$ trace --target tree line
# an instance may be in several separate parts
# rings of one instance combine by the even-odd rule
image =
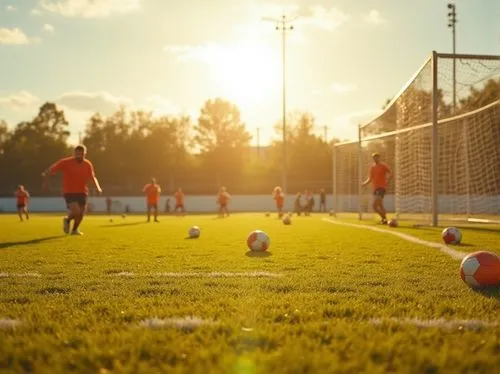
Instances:
[[[238,106],[226,100],[218,98],[205,101],[196,120],[186,116],[157,116],[150,112],[139,110],[129,110],[123,107],[108,117],[96,112],[87,120],[82,140],[107,195],[140,195],[142,186],[154,176],[168,194],[180,187],[188,194],[214,194],[220,186],[226,186],[231,193],[240,194],[269,193],[277,185],[281,185],[283,165],[282,158],[283,144],[279,139],[264,147],[251,147],[252,137],[241,117]],[[71,151],[68,141],[70,136],[69,125],[64,113],[55,103],[47,102],[40,107],[37,115],[31,121],[22,121],[10,130],[5,121],[0,121],[0,195],[10,196],[18,184],[23,184],[34,195],[48,194],[41,189],[41,171],[58,159],[70,155]],[[331,189],[332,171],[332,145],[313,132],[317,125],[311,113],[291,113],[287,119],[287,144],[288,184],[290,193],[306,190]],[[276,134],[282,139],[281,123],[275,125]],[[51,194],[58,194],[59,183],[55,182]]]

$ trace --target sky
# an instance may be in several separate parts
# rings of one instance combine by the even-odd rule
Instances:
[[[256,133],[260,130],[260,144],[265,145],[278,136],[272,128],[282,116],[282,35],[268,19],[279,19],[285,13],[294,29],[286,34],[286,111],[306,111],[315,115],[317,126],[315,132],[328,138],[353,139],[357,133],[357,127],[379,114],[385,101],[393,97],[418,69],[433,50],[449,54],[452,49],[452,34],[447,25],[447,0],[268,0],[0,0],[0,117],[12,127],[35,116],[40,105],[47,101],[55,102],[64,110],[75,142],[92,113],[110,114],[124,104],[127,108],[148,110],[158,114],[188,114],[195,120],[206,99],[221,97],[235,103],[240,108],[242,119],[256,144]],[[457,12],[457,53],[500,55],[500,0],[459,0],[455,1]]]

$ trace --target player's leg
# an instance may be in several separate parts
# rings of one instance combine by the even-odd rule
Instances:
[[[147,203],[147,222],[150,222],[151,214],[151,208],[152,208],[151,204]]]
[[[79,194],[77,197],[75,206],[76,205],[73,215],[74,213],[74,221],[72,233],[74,235],[82,235],[82,234],[79,230],[80,225],[83,220],[84,216],[87,206],[87,196],[84,194]]]
[[[154,222],[159,222],[158,217],[158,208],[157,204],[153,204]]]
[[[387,223],[387,219],[386,214],[387,214],[384,203],[385,191],[386,190],[381,190],[380,193],[379,212],[380,211],[382,218],[383,223]]]
[[[69,233],[70,229],[70,220],[74,220],[73,226],[73,230],[71,231],[75,231],[78,227],[81,221],[81,209],[79,204],[77,200],[73,200],[68,203],[68,217],[65,217],[64,227],[64,231],[65,233]]]
[[[28,210],[26,205],[23,209],[24,214],[26,218],[26,220],[29,220],[29,215]]]
[[[22,211],[23,209],[21,205],[18,205],[17,208],[19,218],[21,222],[23,222],[23,218]]]

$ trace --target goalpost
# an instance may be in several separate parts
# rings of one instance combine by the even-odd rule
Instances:
[[[468,219],[479,222],[493,218],[500,221],[500,56],[452,55],[433,52],[423,65],[389,104],[382,114],[360,128],[358,140],[335,145],[333,150],[334,164],[334,211],[338,214],[342,212],[357,212],[359,220],[372,215],[371,202],[371,189],[360,189],[361,180],[365,178],[372,163],[371,153],[378,152],[383,160],[388,163],[394,174],[393,182],[389,185],[385,201],[386,207],[399,218],[420,221],[437,226],[440,220]]]

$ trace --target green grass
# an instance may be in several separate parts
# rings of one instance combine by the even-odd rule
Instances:
[[[23,322],[13,329],[0,329],[0,371],[48,373],[135,373],[174,372],[193,373],[375,373],[398,372],[423,373],[492,373],[500,367],[500,289],[476,292],[466,286],[458,276],[459,262],[436,250],[407,242],[389,235],[334,225],[320,219],[329,216],[295,217],[290,227],[273,217],[262,214],[236,214],[224,220],[211,216],[163,217],[160,224],[145,224],[141,215],[109,220],[103,216],[88,217],[82,226],[83,237],[64,236],[61,232],[61,217],[35,214],[28,223],[19,223],[13,215],[0,215],[0,319],[12,318]],[[142,326],[140,322],[150,318],[181,318],[195,316],[215,323],[191,329],[168,327],[153,329]],[[247,234],[254,229],[262,229],[271,236],[269,256],[249,256],[245,243]],[[466,229],[464,242],[500,252],[500,242],[495,232]],[[258,272],[278,273],[279,277],[209,277],[202,274],[213,272]],[[423,321],[441,319],[459,322],[453,327],[438,326],[420,327],[404,321],[416,318]],[[398,229],[428,240],[439,241],[439,231],[404,227]],[[196,240],[186,239],[187,229],[194,224],[201,226],[202,236]],[[491,324],[471,329],[459,321],[471,319]],[[168,277],[166,272],[199,273],[192,277]],[[40,277],[20,276],[26,273],[38,273]],[[121,272],[134,273],[130,276],[120,276]]]

